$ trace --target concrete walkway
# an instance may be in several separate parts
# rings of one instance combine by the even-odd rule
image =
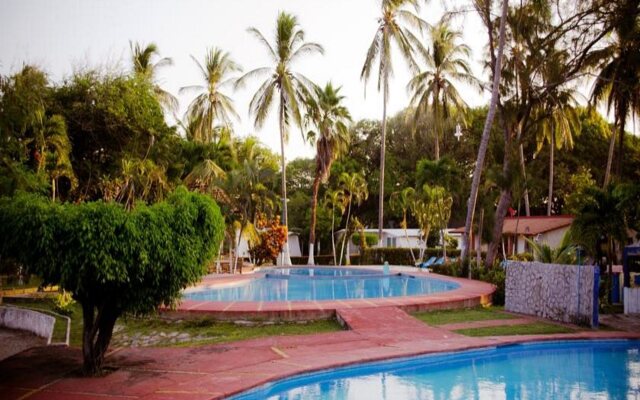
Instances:
[[[47,342],[47,340],[36,335],[30,332],[5,328],[0,328],[0,361],[10,357],[32,347],[44,346]]]
[[[107,357],[107,368],[114,371],[100,378],[81,378],[78,371],[82,356],[79,349],[56,347],[32,349],[0,362],[0,391],[3,399],[68,399],[72,400],[91,399],[219,399],[274,380],[305,372],[363,362],[396,357],[466,349],[535,340],[609,338],[640,338],[640,333],[587,331],[568,334],[473,338],[460,335],[439,327],[428,326],[395,307],[338,309],[338,318],[348,326],[349,330],[339,332],[301,336],[278,336],[217,345],[185,348],[130,348],[116,349]]]

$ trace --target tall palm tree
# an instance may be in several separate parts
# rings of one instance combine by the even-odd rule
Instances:
[[[349,140],[347,124],[352,120],[347,108],[342,103],[344,97],[339,94],[341,87],[335,88],[328,82],[324,88],[315,87],[315,96],[307,99],[307,121],[316,128],[307,132],[308,141],[315,141],[316,147],[316,164],[314,181],[312,188],[311,217],[309,239],[309,248],[308,265],[314,265],[314,252],[316,221],[316,216],[320,183],[328,179],[333,162],[341,152],[345,151]]]
[[[628,116],[640,113],[640,55],[638,51],[640,47],[640,25],[637,21],[640,17],[640,0],[624,0],[619,2],[611,21],[615,31],[615,40],[606,48],[601,51],[604,61],[595,82],[590,99],[595,103],[606,101],[608,112],[613,109],[615,125],[618,130],[618,155],[616,171],[620,176],[623,156],[624,140],[624,131]],[[609,152],[603,187],[608,185],[610,181],[610,174],[616,138],[615,132],[613,133],[610,140]]]
[[[553,205],[554,161],[555,149],[559,150],[563,148],[569,149],[573,148],[573,136],[580,133],[580,125],[578,109],[574,105],[576,104],[571,91],[563,91],[552,97],[549,101],[544,112],[547,116],[540,121],[537,137],[537,146],[536,153],[541,150],[545,142],[549,143],[550,154],[549,159],[548,197],[547,210],[547,215],[551,216]]]
[[[408,187],[400,191],[392,193],[390,199],[390,203],[392,210],[400,211],[402,214],[402,219],[400,223],[401,228],[404,230],[405,236],[405,240],[409,243],[408,233],[407,228],[407,215],[410,210],[415,199],[416,195],[415,189],[411,187]],[[416,264],[416,258],[413,251],[413,248],[409,247],[410,251],[413,262]]]
[[[361,78],[366,86],[377,59],[378,78],[377,89],[383,91],[383,107],[380,157],[380,169],[378,223],[379,244],[382,245],[382,235],[384,212],[384,182],[387,108],[389,93],[389,80],[393,73],[391,44],[395,43],[404,59],[408,63],[411,70],[417,71],[417,66],[413,56],[415,44],[420,42],[406,25],[413,28],[418,28],[421,32],[428,24],[407,8],[412,7],[416,13],[419,12],[419,0],[381,0],[381,15],[378,19],[378,25],[372,42],[368,49],[361,73]]]
[[[266,49],[274,65],[270,67],[261,67],[248,72],[237,81],[236,87],[241,87],[247,80],[257,77],[268,75],[267,79],[261,84],[249,104],[250,112],[254,117],[254,124],[259,130],[264,124],[274,103],[274,95],[277,96],[278,116],[280,132],[282,185],[281,189],[283,214],[282,224],[288,228],[287,194],[286,189],[286,163],[284,146],[288,139],[289,129],[292,123],[298,126],[302,126],[302,110],[306,100],[314,90],[315,84],[306,77],[292,69],[294,63],[307,55],[315,53],[323,54],[324,50],[321,45],[311,42],[305,42],[305,32],[301,29],[296,17],[281,11],[277,19],[275,37],[275,41],[272,45],[259,30],[252,27],[248,30]],[[288,239],[284,247],[283,264],[290,265]]]
[[[182,87],[179,93],[190,91],[198,91],[198,94],[189,106],[186,115],[189,125],[192,125],[192,135],[195,140],[203,142],[213,142],[216,137],[216,124],[220,124],[229,130],[233,118],[239,120],[239,116],[235,110],[232,99],[222,91],[226,87],[232,87],[236,79],[232,74],[243,71],[241,67],[232,60],[229,53],[215,47],[207,50],[203,66],[195,57],[191,56],[201,72],[202,84]]]
[[[462,236],[463,243],[462,245],[461,258],[464,262],[469,254],[469,237],[478,195],[479,187],[491,130],[498,104],[503,53],[504,51],[506,19],[508,11],[508,0],[502,0],[502,8],[499,27],[499,33],[497,53],[493,62],[493,73],[492,94],[490,103],[482,134],[474,171],[470,193],[467,204],[467,213],[464,232]],[[493,28],[489,27],[490,42],[492,43],[493,39]],[[485,17],[490,20],[490,15],[486,15]],[[471,269],[469,269],[469,278],[471,274]]]
[[[131,58],[134,73],[142,77],[152,83],[154,92],[158,100],[163,107],[169,111],[176,112],[178,108],[178,99],[170,93],[161,88],[156,82],[156,73],[160,68],[173,65],[172,59],[167,57],[161,58],[157,61],[153,62],[154,58],[159,57],[159,51],[155,42],[144,46],[137,42],[136,43],[130,42]]]
[[[416,46],[419,54],[424,61],[427,69],[416,74],[409,82],[408,89],[412,94],[411,103],[416,109],[414,116],[414,125],[416,125],[421,116],[430,111],[434,124],[435,152],[435,159],[440,160],[440,146],[439,139],[443,134],[443,122],[449,118],[452,111],[463,114],[468,107],[455,86],[455,82],[464,82],[477,85],[477,80],[472,74],[468,61],[471,55],[471,50],[468,45],[456,43],[462,38],[462,33],[451,29],[448,18],[444,17],[436,25],[429,27],[429,35],[432,48],[426,49],[421,45]]]
[[[350,226],[349,227],[352,207],[353,204],[359,205],[368,198],[368,193],[367,182],[361,174],[357,173],[351,173],[343,172],[339,178],[339,184],[344,194],[347,207],[347,216],[345,228],[345,233],[342,238],[342,243],[341,247],[339,264],[341,265],[344,254],[345,243],[346,243],[348,239]],[[348,261],[348,248],[346,258]]]
[[[335,190],[331,190],[325,193],[324,203],[325,207],[331,208],[331,219],[332,223],[331,232],[332,246],[332,250],[334,265],[338,265],[336,253],[335,238],[335,212],[337,207],[340,212],[339,215],[342,216],[346,208],[344,192],[340,188]]]

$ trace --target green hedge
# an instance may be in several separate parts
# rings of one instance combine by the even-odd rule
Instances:
[[[378,242],[378,235],[373,233],[365,233],[364,236],[365,242],[368,247],[373,246],[377,244]],[[354,246],[359,246],[361,245],[361,235],[359,232],[355,232],[352,236],[351,240]]]
[[[414,264],[411,254],[411,250],[408,248],[370,248],[364,250],[362,259],[360,260],[362,265],[375,265],[384,263],[386,261],[392,265],[406,265],[413,266]],[[433,256],[438,257],[442,256],[442,248],[427,248],[424,255],[425,260]],[[460,257],[460,250],[456,249],[447,249],[447,257]],[[414,247],[413,252],[417,258],[420,253],[420,249]]]
[[[472,279],[478,280],[494,284],[497,288],[493,295],[492,299],[493,305],[503,305],[505,297],[505,283],[506,273],[504,269],[497,264],[491,268],[487,268],[482,265],[480,267],[476,266],[475,261],[470,262],[471,268],[471,275]],[[434,266],[431,268],[434,273],[456,277],[468,278],[468,267],[464,267],[461,262],[457,261],[444,265]]]
[[[314,258],[315,264],[320,266],[327,265],[334,265],[333,259],[333,255],[315,255]],[[299,257],[291,257],[292,265],[307,265],[308,256],[303,256]],[[360,265],[360,255],[354,255],[350,257],[351,265]]]

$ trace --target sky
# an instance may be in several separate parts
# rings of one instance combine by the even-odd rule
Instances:
[[[296,15],[308,41],[320,43],[325,49],[325,56],[314,55],[295,64],[295,69],[322,86],[329,81],[342,87],[345,103],[355,120],[366,118],[381,119],[383,98],[376,90],[376,76],[372,77],[366,91],[360,75],[366,52],[375,32],[380,8],[379,0],[142,0],[113,1],[92,0],[3,0],[0,16],[0,74],[6,75],[18,71],[24,63],[38,65],[48,72],[53,82],[59,82],[75,70],[92,67],[126,70],[131,69],[129,42],[156,43],[162,56],[173,58],[173,65],[160,70],[157,81],[163,88],[176,95],[180,87],[200,83],[200,74],[190,55],[202,61],[207,48],[215,46],[229,52],[232,58],[243,67],[245,72],[255,68],[270,65],[266,50],[246,31],[249,26],[257,27],[269,40],[273,37],[278,11],[285,11]],[[255,129],[248,114],[248,103],[261,82],[253,80],[244,89],[227,93],[232,97],[241,120],[234,124],[235,132],[242,137],[254,133],[263,143],[280,153],[277,119],[271,117],[260,131]],[[478,18],[471,13],[456,19],[453,26],[462,31],[464,42],[472,48],[472,67],[477,76],[487,79],[482,67],[487,34]],[[410,76],[405,64],[399,61],[394,64],[395,73],[390,86],[389,115],[394,114],[407,106],[409,99],[405,88]],[[299,157],[311,157],[315,154],[312,145],[304,143],[299,129],[292,132],[285,151],[289,160]],[[421,8],[420,16],[432,24],[442,16],[445,7],[437,0],[432,0]],[[485,103],[489,95],[462,85],[461,91],[468,104],[473,107]],[[195,94],[179,95],[181,117]]]

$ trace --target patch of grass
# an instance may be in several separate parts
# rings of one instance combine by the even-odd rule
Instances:
[[[126,318],[119,321],[118,332],[113,336],[116,341],[125,345],[129,345],[136,340],[139,345],[145,345],[142,341],[146,340],[153,346],[186,346],[221,343],[269,336],[288,335],[300,335],[338,331],[343,329],[336,320],[324,320],[301,323],[297,322],[275,323],[251,322],[240,325],[230,322],[222,322],[207,318],[203,318],[173,321],[153,316],[141,318]],[[175,334],[188,335],[188,337],[176,338]]]
[[[534,322],[536,323],[508,326],[500,326],[480,328],[461,329],[454,332],[467,336],[477,337],[486,336],[499,336],[518,335],[541,334],[546,334],[569,333],[575,332],[575,330],[564,326],[540,322]]]
[[[228,322],[221,322],[208,318],[191,319],[174,321],[163,318],[159,314],[146,317],[122,317],[118,319],[111,344],[122,345],[130,345],[134,337],[141,338],[145,336],[155,336],[152,345],[158,346],[184,346],[219,343],[270,336],[285,335],[299,335],[339,331],[343,329],[336,320],[326,320],[301,323],[294,322],[269,324],[256,322],[245,325],[239,325]],[[28,298],[26,299],[4,299],[10,304],[39,311],[55,311],[55,306],[52,298]],[[83,329],[82,307],[76,302],[72,307],[70,342],[71,346],[81,346]],[[57,317],[53,335],[53,342],[64,341],[66,333],[66,319]],[[175,334],[188,334],[189,337],[174,342]],[[160,333],[166,334],[163,338]]]
[[[477,321],[511,319],[516,318],[513,316],[503,312],[503,307],[478,307],[474,308],[451,310],[428,311],[414,314],[414,317],[430,325],[436,326],[446,324]]]

